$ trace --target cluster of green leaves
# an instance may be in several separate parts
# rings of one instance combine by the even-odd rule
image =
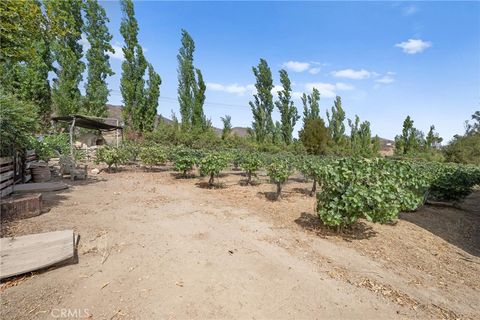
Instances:
[[[231,158],[228,153],[224,152],[212,152],[214,153],[209,153],[202,158],[199,163],[201,173],[209,176],[209,183],[208,181],[210,187],[214,186],[214,180],[217,175],[218,178],[219,173],[224,169],[228,167]]]
[[[202,155],[200,151],[195,150],[182,147],[178,147],[176,148],[172,148],[168,158],[173,162],[174,166],[174,170],[177,171],[182,172],[184,177],[186,177],[188,172],[194,169],[195,166],[198,165],[200,159]]]
[[[65,133],[60,133],[58,134],[53,134],[44,136],[39,139],[33,137],[31,142],[30,147],[36,150],[36,153],[40,160],[48,161],[50,158],[57,157],[60,155],[65,155],[70,153],[70,148],[69,135]]]
[[[160,165],[165,164],[168,158],[167,153],[163,147],[157,145],[153,145],[149,146],[141,147],[139,155],[141,162],[145,165],[150,167],[151,168],[156,165]]]
[[[317,193],[317,211],[320,218],[326,225],[341,227],[355,223],[360,218],[365,218],[370,221],[383,223],[394,219],[402,209],[410,205],[414,198],[414,192],[404,189],[398,179],[404,175],[409,175],[408,166],[398,167],[387,160],[381,159],[342,158],[334,160],[327,164],[322,172],[321,180],[322,192]],[[409,196],[407,201],[401,196],[405,194]],[[393,175],[395,168],[401,169]]]
[[[324,168],[323,161],[320,157],[316,156],[304,156],[306,157],[301,157],[297,160],[295,165],[296,169],[302,173],[306,179],[312,179],[313,183],[312,188],[310,192],[310,196],[314,196],[316,192],[317,188],[317,184],[318,180],[321,175]]]
[[[395,161],[377,158],[373,159],[343,158],[330,160],[318,171],[322,192],[317,194],[317,211],[320,218],[326,225],[342,227],[354,223],[360,218],[365,218],[370,221],[383,223],[395,219],[400,211],[412,211],[424,204],[428,197],[439,200],[449,200],[463,198],[471,192],[473,186],[480,183],[480,167],[427,162],[420,162],[401,160]]]
[[[252,176],[256,176],[256,171],[258,171],[263,165],[263,160],[260,154],[256,152],[252,152],[254,153],[249,153],[247,154],[241,159],[240,166],[245,173],[247,179],[246,183],[248,184],[252,184]]]
[[[434,199],[439,200],[458,200],[467,196],[471,193],[474,186],[480,184],[480,167],[471,165],[444,164],[440,163],[425,163],[422,167],[422,171],[427,171],[429,176],[430,190],[429,196]]]
[[[276,195],[276,199],[280,199],[283,184],[287,181],[289,176],[293,173],[293,162],[291,158],[287,157],[276,157],[272,159],[266,169],[271,182],[276,184],[277,188]]]
[[[95,163],[99,164],[100,163],[105,163],[108,167],[108,171],[111,171],[112,164],[117,169],[119,165],[123,164],[127,162],[129,157],[127,149],[120,147],[103,146],[103,147],[98,148],[96,152]]]

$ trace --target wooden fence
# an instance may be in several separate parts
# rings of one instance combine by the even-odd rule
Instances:
[[[29,182],[32,178],[30,166],[31,166],[31,163],[37,159],[36,155],[35,150],[27,150],[23,152],[18,150],[17,149],[14,156],[6,157],[0,157],[0,196],[4,197],[12,193],[13,189],[13,185],[19,183],[24,183]]]

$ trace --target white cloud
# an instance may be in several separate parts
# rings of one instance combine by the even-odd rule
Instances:
[[[414,5],[410,5],[403,8],[403,15],[408,16],[412,15],[418,12],[418,7]]]
[[[246,86],[235,84],[225,85],[217,83],[206,83],[207,89],[214,91],[220,91],[234,94],[241,95],[245,94],[247,91],[251,91],[256,88],[252,85],[248,85]]]
[[[347,69],[343,69],[345,70],[334,71],[330,73],[335,77],[346,78],[350,79],[359,80],[368,78],[372,76],[372,72],[363,69],[359,70]]]
[[[321,68],[319,67],[312,67],[314,68],[310,68],[308,71],[309,73],[314,75],[319,73],[321,70]]]
[[[328,97],[334,97],[337,95],[337,91],[353,90],[355,88],[352,86],[344,83],[340,83],[340,82],[333,84],[329,83],[325,83],[317,82],[315,83],[306,83],[305,87],[308,91],[312,91],[314,87],[315,88],[320,92],[321,96]]]
[[[347,90],[351,90],[356,89],[353,86],[345,83],[337,82],[335,85],[336,89],[344,91]]]
[[[277,85],[275,85],[273,89],[272,88],[271,92],[273,95],[277,95],[279,91],[282,91],[283,90],[283,86]]]
[[[123,49],[122,51],[122,46],[118,44],[111,45],[115,52],[113,53],[109,52],[108,54],[111,58],[116,59],[123,61],[124,60]]]
[[[404,52],[408,54],[414,54],[423,52],[426,49],[432,46],[432,42],[424,41],[420,39],[407,39],[409,40],[399,43],[395,44],[395,48],[396,47],[402,48],[403,52]]]
[[[307,62],[292,61],[288,61],[284,63],[281,66],[289,70],[296,72],[303,72],[309,69],[311,65],[311,64]]]

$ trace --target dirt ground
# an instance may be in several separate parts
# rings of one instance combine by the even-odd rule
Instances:
[[[103,172],[84,181],[73,182],[68,190],[44,194],[45,214],[29,219],[2,223],[2,237],[66,229],[72,229],[79,234],[78,261],[8,280],[1,285],[1,319],[43,319],[66,318],[109,319],[374,319],[480,319],[480,191],[475,192],[457,207],[426,206],[415,212],[401,214],[395,224],[379,225],[362,221],[351,230],[338,234],[322,226],[314,214],[315,199],[308,196],[309,184],[299,176],[291,178],[284,189],[283,199],[277,202],[270,200],[275,187],[261,174],[257,186],[244,186],[239,183],[243,178],[238,171],[229,171],[220,178],[221,188],[205,189],[207,178],[179,179],[166,167],[147,173],[142,168],[130,167],[115,173]]]

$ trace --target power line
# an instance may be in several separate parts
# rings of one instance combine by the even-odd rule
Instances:
[[[221,107],[247,108],[251,108],[249,106],[245,105],[240,105],[225,103],[219,102],[205,101],[204,104],[207,105]],[[178,99],[173,97],[169,97],[161,96],[160,95],[159,100],[167,101],[178,102]],[[118,91],[116,90],[111,90],[110,96],[121,96],[121,93],[116,93],[111,91]]]

